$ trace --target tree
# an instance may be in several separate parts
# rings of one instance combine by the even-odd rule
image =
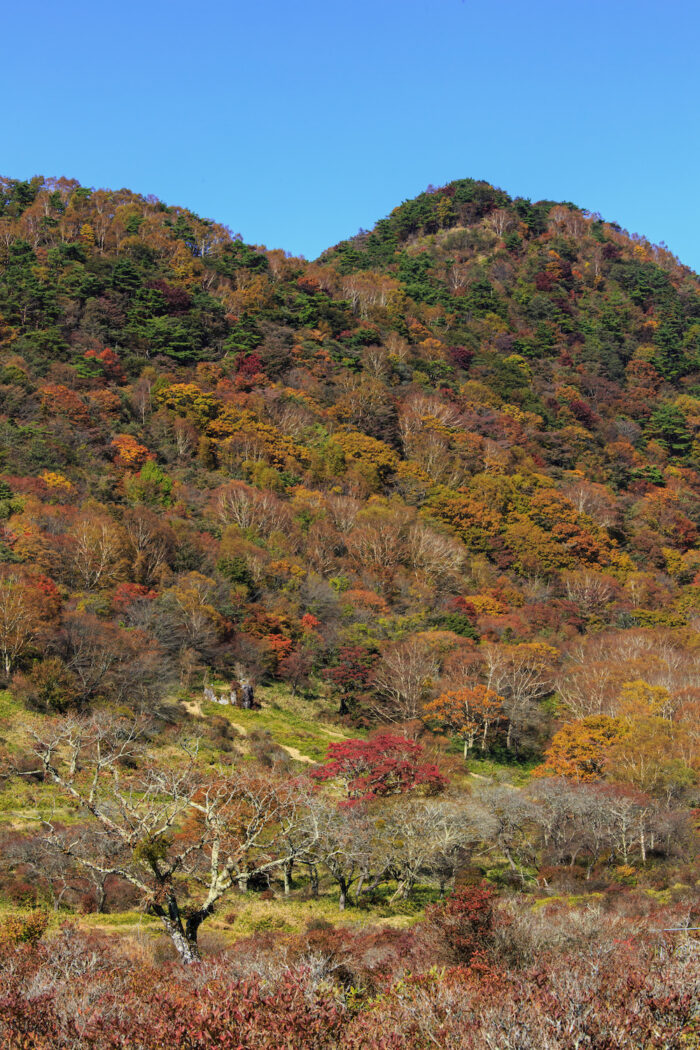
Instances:
[[[394,450],[384,442],[357,431],[340,431],[335,435],[335,439],[340,446],[347,460],[355,462],[363,473],[372,481],[376,479],[377,483],[386,480],[387,476],[395,469],[398,462],[398,457]]]
[[[424,718],[428,723],[432,722],[457,734],[464,743],[464,758],[467,759],[469,750],[473,748],[478,733],[481,751],[485,752],[488,731],[491,726],[503,720],[503,698],[492,690],[482,685],[454,690],[448,690],[424,706]]]
[[[594,780],[603,778],[608,752],[611,746],[620,740],[623,730],[623,726],[619,719],[600,715],[588,717],[565,725],[555,733],[551,743],[545,754],[545,762],[535,770],[533,775],[547,777],[565,777],[577,780]]]
[[[58,657],[48,657],[34,663],[28,674],[15,674],[12,680],[13,694],[21,699],[35,710],[52,713],[63,712],[75,704],[80,700],[80,692],[77,679]]]
[[[164,664],[159,646],[140,629],[125,629],[87,613],[70,612],[64,615],[60,629],[52,640],[52,646],[63,661],[71,677],[76,703],[83,705],[98,698],[111,700],[128,705],[133,709],[149,706],[167,687],[169,669]]]
[[[118,466],[128,470],[138,470],[152,456],[148,448],[137,441],[132,435],[117,435],[111,442],[111,446],[114,450],[115,462]]]
[[[348,715],[350,709],[369,688],[372,680],[372,671],[378,657],[373,651],[359,646],[340,646],[337,655],[337,663],[325,670],[326,677],[332,684],[333,690],[339,694],[340,704],[339,715]]]
[[[138,506],[124,512],[122,521],[126,542],[126,553],[131,566],[132,579],[139,584],[153,584],[158,582],[161,574],[167,567],[171,560],[176,541],[172,530],[162,522],[162,518],[146,507]]]
[[[70,534],[73,544],[73,567],[78,582],[88,591],[103,588],[119,578],[123,568],[124,538],[121,529],[112,522],[107,516],[91,514],[78,522]]]
[[[366,568],[379,576],[385,583],[389,583],[396,568],[403,558],[403,531],[402,522],[391,517],[384,516],[368,521],[364,520],[349,533],[346,539],[348,553],[356,566]]]
[[[564,488],[564,493],[574,506],[579,514],[584,514],[591,518],[600,526],[609,527],[615,523],[617,514],[615,499],[605,486],[598,483],[591,482],[582,477],[574,477]]]
[[[428,645],[419,639],[413,638],[389,645],[383,652],[374,674],[374,686],[383,699],[382,703],[377,705],[377,713],[386,721],[402,723],[419,720],[422,712],[422,707],[439,672],[439,661]]]
[[[449,800],[412,798],[398,802],[382,813],[379,819],[381,826],[381,848],[385,856],[384,867],[396,877],[398,885],[392,899],[408,898],[421,873],[431,874],[438,865],[455,858],[464,844],[473,834],[464,808]]]
[[[587,637],[569,653],[561,673],[556,682],[557,691],[567,710],[577,719],[593,716],[614,714],[618,693],[625,676],[625,665],[619,654],[613,654],[608,638],[595,635]]]
[[[648,427],[648,433],[654,437],[671,456],[680,457],[687,455],[692,447],[692,437],[688,429],[686,417],[678,406],[667,402],[658,406],[652,415]]]
[[[509,720],[505,746],[510,750],[528,722],[535,714],[534,704],[546,696],[552,689],[558,652],[554,647],[541,643],[524,643],[516,645],[488,645],[484,647],[486,670],[486,685],[504,699],[504,712]]]
[[[428,794],[439,792],[446,786],[447,781],[434,764],[423,762],[423,746],[404,737],[384,732],[375,735],[367,740],[351,739],[328,745],[326,765],[312,771],[312,776],[319,781],[339,780],[345,784],[349,802],[371,801],[375,798],[407,793],[419,787]]]
[[[697,783],[700,759],[696,752],[691,756],[695,769],[691,768],[684,760],[686,756],[684,727],[658,715],[649,714],[642,710],[637,717],[624,719],[624,730],[616,739],[612,740],[606,754],[605,772],[612,780],[632,785],[643,792],[669,800],[682,794],[683,790]]]
[[[505,858],[512,872],[524,883],[526,879],[525,867],[533,862],[534,856],[532,833],[535,810],[533,803],[524,793],[502,785],[494,784],[479,792],[474,813],[472,818],[480,837],[493,850]]]
[[[236,525],[241,529],[254,531],[266,536],[289,527],[289,515],[285,505],[270,492],[261,492],[242,482],[233,482],[218,491],[215,504],[216,515],[223,526]]]
[[[160,628],[164,643],[171,648],[190,647],[200,653],[205,652],[214,644],[223,625],[221,616],[213,605],[215,590],[215,581],[196,571],[192,571],[179,577],[176,583],[162,594],[160,604],[163,615],[163,620]]]
[[[316,829],[317,833],[312,846],[307,852],[308,862],[314,871],[319,863],[324,867],[339,890],[339,907],[342,911],[350,901],[350,892],[355,883],[366,878],[371,871],[373,858],[373,824],[362,807],[340,810],[330,802],[324,801],[315,807]]]
[[[33,748],[45,776],[92,818],[91,835],[85,836],[78,827],[73,835],[47,825],[55,846],[88,870],[125,879],[139,891],[144,905],[159,918],[184,963],[199,960],[198,930],[217,904],[236,884],[246,886],[250,876],[271,871],[288,860],[283,830],[303,812],[309,795],[303,782],[260,775],[255,769],[210,771],[199,764],[196,743],[179,742],[177,758],[167,764],[159,763],[146,747],[146,725],[96,717],[86,720],[66,719],[52,723],[33,737]]]
[[[532,821],[537,827],[540,851],[547,863],[558,865],[566,863],[572,866],[583,858],[587,862],[587,879],[605,850],[609,849],[611,841],[610,819],[602,784],[559,778],[545,779],[541,778],[532,781],[526,789],[527,797],[535,804],[532,810]]]
[[[606,605],[614,598],[616,589],[615,581],[608,575],[587,568],[562,574],[567,596],[580,610],[584,616],[601,615]]]
[[[410,529],[407,540],[407,546],[410,563],[417,573],[423,573],[429,580],[438,581],[445,578],[458,576],[463,567],[466,553],[463,547],[452,538],[423,525],[415,525]]]
[[[302,644],[292,649],[287,656],[280,659],[277,668],[279,676],[292,687],[292,696],[296,696],[298,691],[308,686],[310,673],[313,667],[313,654]]]
[[[2,659],[5,676],[9,677],[16,662],[25,652],[35,637],[40,626],[39,605],[34,588],[18,572],[6,571],[0,575],[0,655]]]

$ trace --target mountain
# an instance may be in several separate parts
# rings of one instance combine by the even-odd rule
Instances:
[[[697,926],[697,816],[700,764],[700,473],[700,282],[670,253],[566,202],[530,202],[469,178],[426,192],[312,262],[249,244],[214,222],[152,198],[40,178],[0,181],[0,764],[0,921],[3,1033],[13,1046],[162,1046],[164,1039],[295,1047],[499,1045],[510,1031],[533,1047],[559,1017],[551,1045],[649,1046],[661,1031],[669,1047],[696,1022],[697,976],[688,940],[658,940]],[[198,930],[205,919],[224,945],[204,980],[166,961],[169,949],[189,964],[199,959]],[[102,912],[99,927],[45,932],[49,913],[14,909],[39,904]],[[359,902],[376,926],[331,928],[324,916]],[[111,922],[140,939],[131,948],[101,935]],[[236,895],[236,912],[216,912],[226,895]],[[171,948],[147,941],[160,928]]]
[[[556,489],[560,500],[584,479],[612,506],[614,544],[639,566],[666,570],[665,547],[688,554],[696,538],[696,445],[700,309],[699,280],[668,253],[570,205],[512,199],[485,183],[465,179],[406,202],[370,231],[338,245],[313,263],[254,248],[207,219],[128,192],[90,191],[71,181],[34,179],[29,183],[3,180],[0,199],[2,237],[0,283],[4,468],[7,474],[38,477],[42,470],[63,469],[82,495],[121,495],[132,480],[113,441],[133,442],[175,474],[207,469],[257,484],[284,497],[299,484],[435,507],[439,490],[468,490],[478,505],[494,507],[490,492],[498,488],[501,514],[512,501],[512,477],[527,489]],[[509,543],[500,517],[466,545],[519,574],[570,568],[578,558],[548,532],[551,565]],[[225,454],[230,437],[241,430],[259,445],[251,460]]]
[[[463,180],[429,190],[312,263],[250,245],[212,221],[127,191],[91,190],[65,179],[2,180],[0,198],[0,414],[3,531],[0,552],[11,579],[31,579],[40,611],[25,637],[4,642],[5,670],[34,705],[69,707],[142,690],[238,668],[262,681],[334,679],[342,712],[370,725],[391,711],[416,718],[433,686],[394,696],[367,670],[397,645],[442,646],[426,663],[426,682],[448,673],[462,643],[548,644],[565,664],[574,646],[606,640],[616,653],[626,632],[657,631],[687,656],[700,593],[698,461],[700,286],[695,275],[665,251],[567,203],[514,199],[484,182]],[[541,754],[552,718],[529,707],[508,723],[507,751]],[[120,656],[108,674],[88,675],[75,654],[87,626]],[[634,665],[626,677],[661,683],[662,672]],[[612,695],[577,711],[615,710]],[[133,662],[135,630],[149,657]],[[350,682],[338,668],[354,661]]]
[[[93,191],[67,179],[2,180],[0,195],[0,407],[3,531],[0,550],[8,573],[51,591],[26,639],[4,643],[5,669],[39,705],[80,706],[125,691],[109,680],[73,671],[75,639],[89,621],[129,661],[137,627],[154,667],[139,670],[140,682],[166,682],[180,664],[225,675],[237,664],[262,681],[323,675],[351,651],[367,666],[401,640],[444,637],[444,650],[465,642],[548,643],[560,654],[604,631],[661,630],[684,650],[697,616],[700,577],[698,472],[700,286],[695,275],[665,251],[569,204],[514,199],[484,182],[465,180],[427,191],[313,263],[249,245],[209,219],[126,191]],[[381,706],[361,668],[340,708],[371,724]],[[525,723],[509,733],[508,746],[538,752],[545,738]],[[421,713],[418,695],[398,702],[412,717]],[[53,686],[33,682],[52,669],[65,684]]]

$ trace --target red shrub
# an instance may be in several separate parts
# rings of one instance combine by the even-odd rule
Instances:
[[[477,953],[481,953],[490,946],[496,923],[496,915],[494,909],[495,895],[493,891],[483,886],[479,887],[469,886],[451,895],[445,902],[429,907],[426,912],[425,928],[427,933],[431,933],[444,943],[453,959],[456,963],[469,963]]]

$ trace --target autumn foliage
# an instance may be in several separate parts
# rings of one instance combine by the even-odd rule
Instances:
[[[348,802],[366,802],[396,794],[404,794],[419,788],[423,793],[436,794],[445,788],[447,780],[434,763],[423,761],[424,749],[419,743],[397,735],[382,732],[374,735],[367,740],[349,740],[328,744],[326,764],[311,773],[318,781],[339,780],[345,785]]]
[[[504,720],[503,709],[503,699],[494,691],[483,685],[477,685],[473,687],[447,691],[425,705],[425,719],[458,735],[464,742],[465,759],[478,738],[481,751],[485,751],[489,728]]]
[[[328,1046],[378,1050],[429,1047],[557,1050],[692,1046],[697,983],[690,932],[676,940],[653,931],[698,925],[695,902],[700,725],[700,517],[697,276],[664,249],[570,203],[526,200],[472,178],[430,188],[313,262],[249,244],[217,222],[128,190],[89,189],[69,178],[0,179],[0,904],[49,906],[52,919],[19,917],[6,927],[1,964],[0,1042],[3,1047]],[[238,928],[235,947],[219,950],[229,912],[254,900],[277,918],[275,897],[391,920],[410,915],[410,928],[300,931],[288,915],[278,928]],[[186,975],[159,941],[160,957],[52,921],[93,908],[108,914],[140,905],[196,963]],[[115,744],[109,769],[102,737],[138,725],[145,753]],[[199,952],[196,932],[205,919],[212,937]]]

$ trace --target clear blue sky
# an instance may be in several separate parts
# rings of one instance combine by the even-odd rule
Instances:
[[[88,186],[134,189],[226,223],[248,241],[314,257],[324,248],[371,225],[404,199],[458,177],[484,178],[514,195],[570,200],[656,242],[663,241],[685,262],[700,271],[700,209],[697,202],[700,161],[700,6],[696,0],[407,0],[248,0],[119,0],[37,0],[31,5],[5,4],[0,33],[0,83],[3,101],[0,173],[21,179],[35,174],[71,176]]]

